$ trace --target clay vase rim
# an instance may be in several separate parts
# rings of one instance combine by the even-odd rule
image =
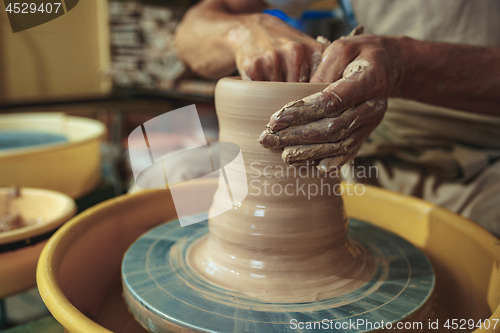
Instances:
[[[224,77],[218,80],[217,82],[224,81],[240,81],[244,83],[255,85],[255,84],[272,85],[292,86],[295,85],[305,85],[326,86],[332,83],[321,83],[299,82],[294,82],[272,81],[263,81],[243,80],[242,81],[241,76],[227,76],[229,77]]]

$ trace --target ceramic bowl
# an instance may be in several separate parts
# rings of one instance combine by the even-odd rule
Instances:
[[[105,127],[100,121],[79,117],[69,116],[59,113],[25,113],[23,114],[8,114],[0,115],[0,131],[31,131],[58,134],[67,137],[67,142],[0,150],[0,187],[12,186],[42,188],[57,191],[68,195],[74,198],[78,198],[90,192],[99,185],[101,177],[101,167],[100,146],[105,133]]]
[[[125,195],[102,203],[75,217],[56,232],[42,252],[37,270],[37,281],[42,298],[54,317],[70,332],[118,332],[123,333],[144,331],[129,313],[122,299],[120,268],[124,253],[137,237],[159,223],[176,219],[175,209],[169,190],[150,190],[131,195]],[[431,261],[436,273],[436,314],[442,326],[447,319],[483,320],[487,318],[500,318],[500,241],[491,234],[476,224],[447,210],[415,198],[405,196],[382,189],[367,186],[364,195],[343,195],[348,216],[372,223],[405,238],[423,251]],[[193,207],[193,214],[207,210],[217,186],[217,180],[189,182],[178,187],[206,194],[206,200]],[[500,325],[496,326],[491,332],[500,332]],[[343,193],[355,193],[352,188]]]
[[[73,199],[64,194],[47,190],[28,188],[21,188],[21,198],[16,200],[17,209],[25,220],[38,221],[34,224],[10,231],[0,233],[0,298],[26,290],[36,285],[36,266],[41,250],[54,231],[75,214],[76,206]],[[2,215],[5,206],[4,201],[10,189],[6,188],[0,188],[0,215]]]

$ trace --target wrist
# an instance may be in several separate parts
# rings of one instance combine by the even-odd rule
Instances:
[[[411,56],[413,47],[415,40],[405,36],[396,36],[394,37],[386,37],[386,47],[389,51],[389,56],[392,63],[393,71],[393,81],[389,93],[389,97],[404,97],[408,88],[413,65]]]

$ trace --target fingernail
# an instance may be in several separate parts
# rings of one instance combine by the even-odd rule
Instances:
[[[274,134],[267,131],[263,131],[258,139],[259,143],[264,147],[267,148],[271,148],[275,147],[279,145],[279,137]]]
[[[307,82],[309,78],[309,66],[307,62],[303,62],[301,66],[299,78],[299,82]]]
[[[295,147],[285,147],[282,153],[282,159],[285,163],[290,164],[291,164],[297,161],[296,160],[297,151]]]
[[[278,131],[287,127],[288,127],[287,117],[285,116],[279,116],[273,115],[271,118],[267,127],[269,131],[274,133]]]
[[[311,147],[310,145],[299,145],[295,146],[291,146],[285,147],[282,154],[282,158],[285,163],[292,163],[294,164],[300,161],[305,161],[314,160],[317,156],[318,152],[318,148]]]
[[[296,112],[298,112],[300,108],[304,106],[306,100],[295,100],[288,103],[279,110],[272,115],[268,125],[268,129],[272,132],[276,132],[289,126],[293,122]]]
[[[318,75],[316,75],[312,77],[311,78],[309,82],[312,83],[325,83],[322,77]]]

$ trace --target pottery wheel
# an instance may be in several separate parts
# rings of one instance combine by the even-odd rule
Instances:
[[[413,245],[396,235],[362,221],[350,219],[348,236],[361,244],[372,253],[377,268],[371,280],[353,292],[329,299],[309,303],[291,304],[266,303],[242,294],[214,286],[200,277],[186,265],[186,254],[190,244],[209,233],[207,221],[181,228],[178,221],[163,224],[142,235],[126,252],[122,265],[124,297],[130,310],[138,322],[151,332],[187,331],[214,332],[296,332],[299,325],[317,322],[316,327],[307,331],[324,332],[327,324],[330,330],[344,332],[360,332],[372,330],[367,323],[394,323],[417,318],[424,312],[427,317],[431,306],[431,297],[435,282],[433,269],[427,258]],[[364,323],[359,320],[364,320],[365,325],[347,325],[347,323]]]

